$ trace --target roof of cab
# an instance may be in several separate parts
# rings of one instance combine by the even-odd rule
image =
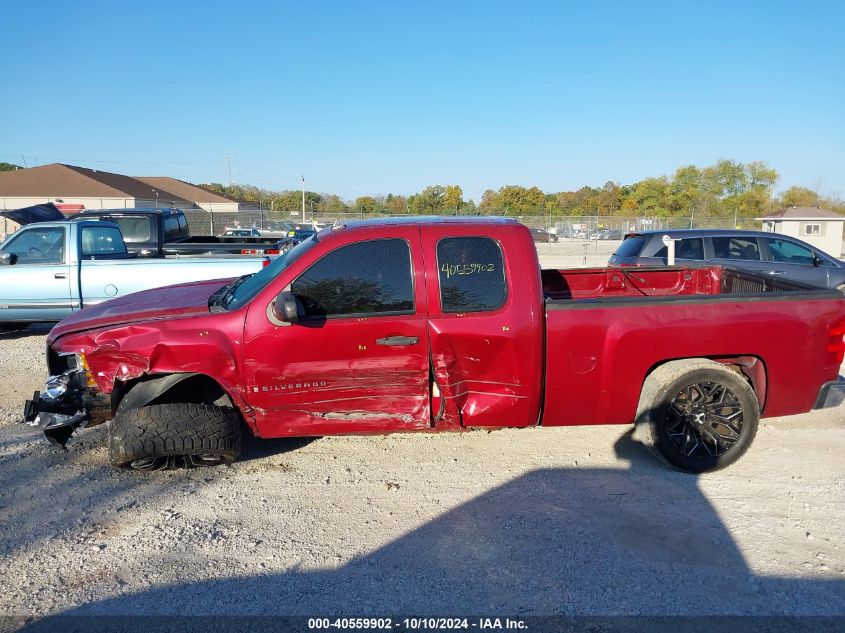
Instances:
[[[73,217],[86,217],[108,215],[118,213],[122,215],[144,214],[147,215],[168,215],[178,213],[184,213],[181,209],[169,207],[165,208],[124,208],[102,209],[92,209],[81,211]]]
[[[333,228],[364,228],[400,225],[405,226],[412,225],[428,225],[451,224],[467,225],[480,224],[515,225],[520,224],[516,219],[498,216],[405,216],[401,217],[395,217],[359,220],[353,220],[336,224]]]
[[[665,229],[661,230],[631,231],[626,235],[640,235],[644,236],[663,235],[677,235],[687,237],[703,237],[736,236],[754,236],[767,235],[771,236],[773,234],[754,230],[732,229]]]
[[[81,225],[99,227],[107,226],[119,229],[119,227],[116,223],[96,220],[66,220],[62,221],[48,221],[35,223],[22,228],[15,232],[8,235],[9,238],[26,229],[32,228],[36,228],[40,229],[45,228],[63,227],[70,226],[77,226]]]

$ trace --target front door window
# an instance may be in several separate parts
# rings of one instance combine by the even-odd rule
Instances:
[[[12,238],[3,250],[16,256],[16,265],[54,265],[64,263],[65,229],[58,227],[46,227],[42,228],[28,228]]]

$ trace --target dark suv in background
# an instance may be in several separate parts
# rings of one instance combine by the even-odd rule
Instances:
[[[687,229],[683,230],[649,231],[628,234],[622,243],[608,261],[611,266],[667,265],[667,249],[662,240],[664,234],[677,241],[675,247],[676,264],[709,264],[722,265],[766,275],[774,276],[822,287],[836,288],[845,293],[845,263],[800,240],[779,234],[754,231],[728,230]]]

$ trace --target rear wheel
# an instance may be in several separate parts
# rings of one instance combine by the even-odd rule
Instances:
[[[241,434],[241,422],[237,409],[192,403],[174,403],[148,406],[121,412],[111,421],[109,431],[109,455],[111,464],[141,470],[155,470],[212,465],[235,462],[240,452]]]
[[[702,359],[670,362],[656,369],[646,380],[641,394],[636,423],[637,438],[665,463],[686,472],[701,473],[723,468],[739,459],[749,448],[756,434],[760,412],[756,394],[744,376],[716,362]]]
[[[835,288],[844,294],[845,294],[845,284],[840,284],[842,285],[840,285]]]

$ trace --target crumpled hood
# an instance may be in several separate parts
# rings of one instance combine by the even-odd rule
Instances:
[[[89,307],[74,313],[61,321],[48,334],[48,344],[52,345],[58,338],[71,333],[146,321],[208,314],[208,299],[218,289],[228,283],[231,279],[220,279],[187,283],[142,291],[130,294]]]

